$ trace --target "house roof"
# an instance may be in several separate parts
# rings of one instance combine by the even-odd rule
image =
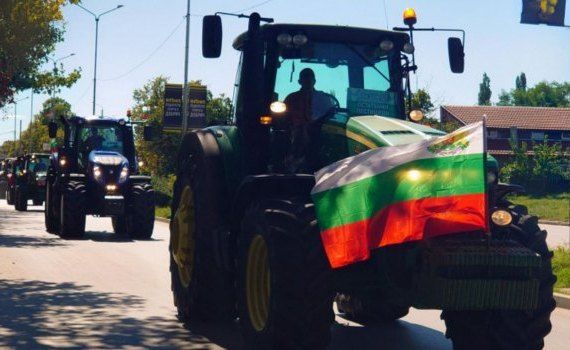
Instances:
[[[487,115],[487,127],[496,128],[507,128],[515,127],[520,129],[551,130],[570,130],[570,108],[530,107],[492,106],[459,106],[450,105],[440,107],[452,115],[461,122],[465,124],[469,124],[481,120],[483,115]]]

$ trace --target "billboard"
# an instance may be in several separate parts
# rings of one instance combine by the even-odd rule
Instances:
[[[564,26],[565,14],[565,4],[566,0],[522,0],[523,5],[521,17],[521,23],[528,24],[545,24],[555,26]]]
[[[183,123],[182,112],[183,103],[182,96],[183,88],[182,84],[165,84],[164,102],[163,123],[163,129],[167,131],[181,131]],[[189,85],[188,124],[188,128],[201,128],[206,126],[206,113],[207,87],[202,85]]]

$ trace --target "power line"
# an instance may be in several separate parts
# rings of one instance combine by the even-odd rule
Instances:
[[[185,20],[185,16],[183,18],[169,34],[148,56],[132,68],[126,72],[118,76],[112,78],[106,79],[101,79],[101,81],[111,81],[120,79],[128,75],[143,65],[155,55],[166,43],[175,33],[179,28]]]
[[[273,1],[275,0],[266,0],[264,1],[263,1],[245,8],[237,11],[235,12],[242,12],[254,9],[258,7],[260,7],[264,5]]]

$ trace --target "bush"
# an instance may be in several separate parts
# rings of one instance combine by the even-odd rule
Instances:
[[[554,256],[552,261],[553,269],[554,274],[557,276],[557,281],[555,285],[555,289],[566,289],[570,288],[570,249],[563,247],[558,247],[554,252]]]
[[[152,177],[152,184],[154,188],[155,192],[156,206],[161,207],[165,207],[170,206],[171,198],[172,200],[174,182],[175,180],[175,175],[171,174],[167,176],[156,176]]]

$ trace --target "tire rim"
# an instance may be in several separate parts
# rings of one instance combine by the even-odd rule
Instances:
[[[179,279],[184,287],[188,288],[191,282],[194,266],[195,242],[195,220],[194,215],[195,211],[193,191],[190,186],[186,186],[182,193],[178,209],[172,221],[171,228],[172,255],[177,267]]]
[[[268,259],[268,252],[267,245],[264,238],[260,235],[256,235],[251,242],[249,248],[246,273],[246,294],[249,318],[253,328],[258,332],[262,331],[266,326],[267,322],[270,296],[270,275]]]

